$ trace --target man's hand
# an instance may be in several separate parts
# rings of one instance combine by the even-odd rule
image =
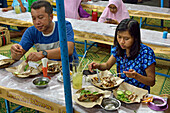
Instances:
[[[11,46],[11,53],[13,53],[19,55],[23,55],[23,50],[22,46],[18,44],[15,44]]]
[[[35,62],[41,60],[44,56],[42,53],[42,51],[38,52],[32,52],[28,55],[27,60],[28,61],[34,61]]]

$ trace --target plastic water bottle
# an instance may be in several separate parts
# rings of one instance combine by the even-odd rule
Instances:
[[[97,9],[93,9],[92,16],[92,21],[96,21],[97,23],[98,18],[98,14]]]

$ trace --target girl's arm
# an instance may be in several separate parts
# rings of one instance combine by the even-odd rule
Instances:
[[[132,69],[129,70],[129,72],[125,71],[123,72],[125,73],[127,77],[134,78],[140,82],[146,85],[150,86],[154,86],[155,84],[155,63],[151,64],[148,68],[145,69],[147,76],[144,76],[136,72]]]
[[[22,0],[18,0],[18,1],[20,4],[21,10],[22,12],[26,12],[26,9],[23,5],[21,1]]]

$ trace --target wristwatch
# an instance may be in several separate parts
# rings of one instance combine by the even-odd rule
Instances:
[[[43,56],[47,58],[47,54],[49,54],[44,50],[43,49],[42,54],[45,55]]]

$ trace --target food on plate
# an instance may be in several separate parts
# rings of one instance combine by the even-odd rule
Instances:
[[[10,64],[11,63],[3,60],[1,60],[0,63],[0,65]]]
[[[28,71],[27,70],[29,66],[28,62],[24,69],[24,71]]]
[[[85,88],[83,88],[79,90],[75,93],[80,93],[80,98],[79,96],[78,101],[83,102],[94,102],[100,98],[101,96],[105,96],[103,95],[105,94],[96,92],[92,92],[89,90],[85,90]]]
[[[24,60],[21,64],[15,67],[6,68],[7,71],[12,73],[16,76],[22,78],[28,77],[32,75],[36,75],[40,73],[40,71],[36,68],[29,66],[30,65],[26,62]]]
[[[149,96],[151,97],[144,98],[142,102],[152,102],[153,100],[153,96]]]
[[[98,77],[94,77],[90,80],[94,83],[97,83],[99,87],[113,87],[117,84],[114,76],[107,76],[99,78],[101,79],[101,82],[98,81]]]
[[[134,92],[132,93],[131,91],[127,90],[126,91],[118,90],[117,93],[117,99],[118,99],[125,102],[132,102],[136,99],[138,95],[137,96]]]
[[[54,61],[48,60],[48,69],[47,67],[48,71],[47,69],[48,74],[52,74],[60,72],[61,68],[60,70],[60,64],[56,61]],[[42,63],[40,63],[40,65],[38,67],[39,70],[42,71]]]
[[[4,59],[0,60],[0,68],[5,68],[11,65],[15,62],[15,60],[9,59]]]

